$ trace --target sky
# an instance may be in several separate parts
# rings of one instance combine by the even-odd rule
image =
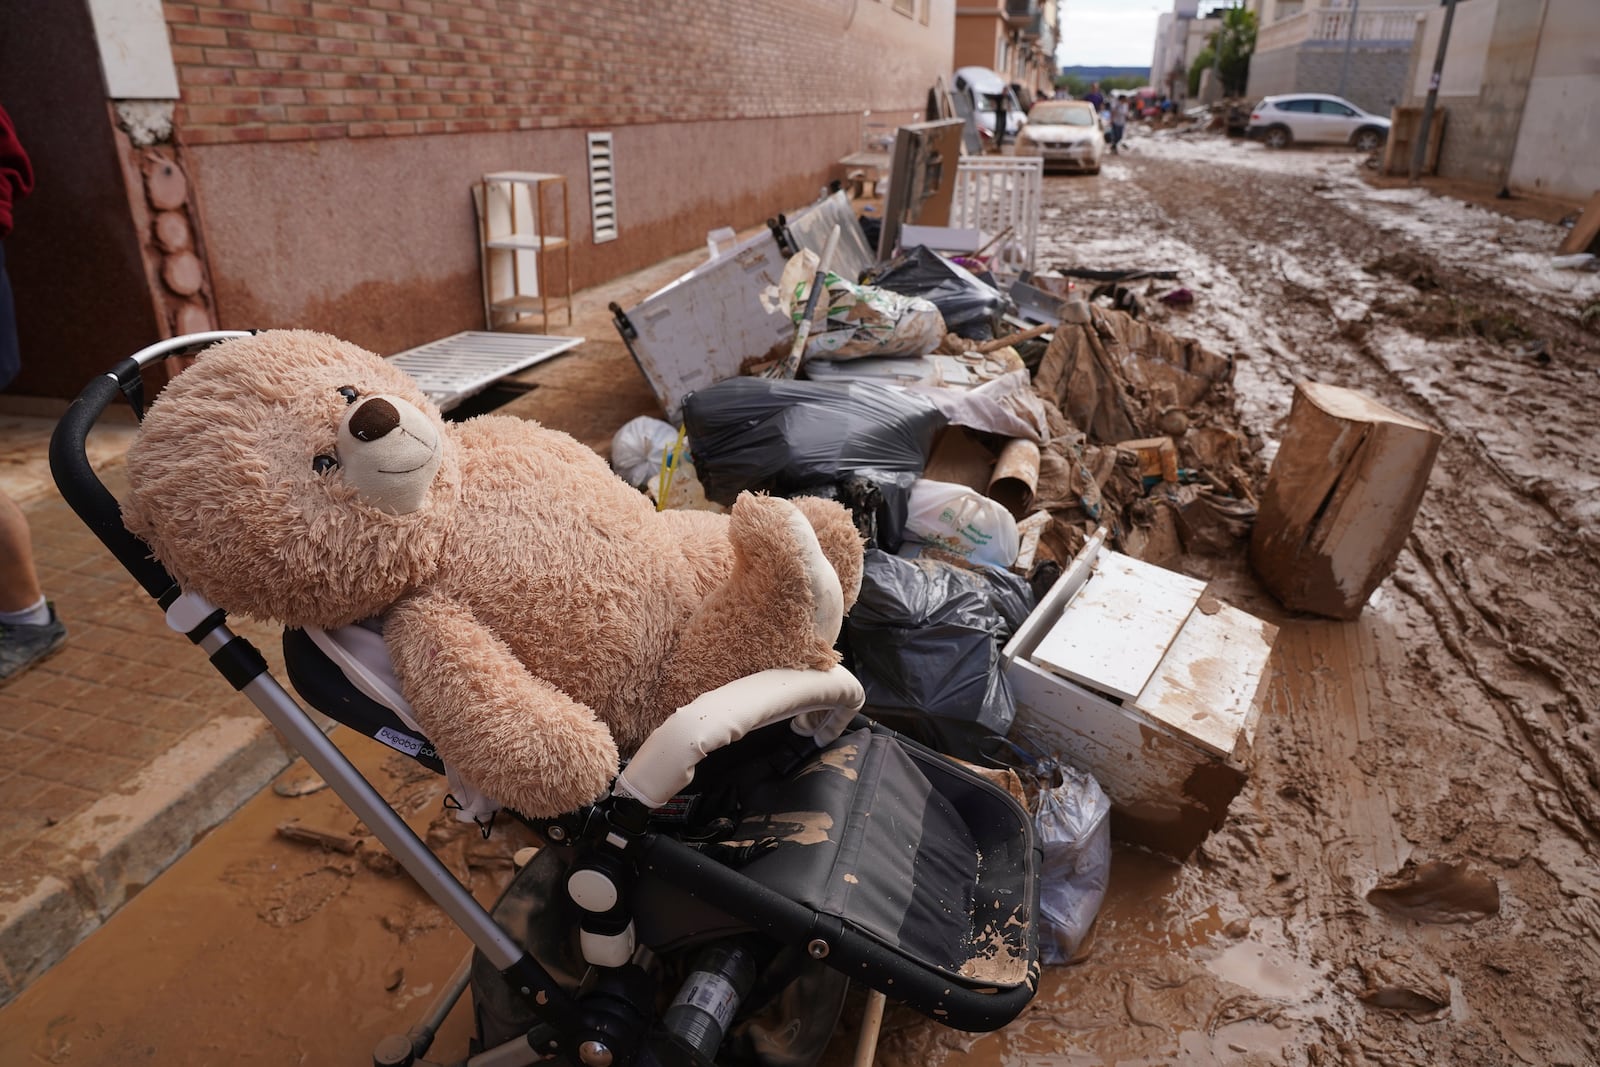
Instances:
[[[1065,66],[1150,66],[1153,56],[1156,25],[1159,15],[1173,9],[1172,0],[1060,0],[1060,40],[1056,53],[1059,64]],[[1217,4],[1201,2],[1201,13]]]

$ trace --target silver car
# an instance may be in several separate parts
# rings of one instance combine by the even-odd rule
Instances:
[[[1088,101],[1044,100],[1036,103],[1028,113],[1027,122],[1018,136],[1015,151],[1017,155],[1043,157],[1046,169],[1060,167],[1082,170],[1091,174],[1098,173],[1106,147],[1098,113]]]
[[[1383,145],[1389,135],[1390,119],[1364,111],[1348,101],[1336,96],[1306,93],[1269,96],[1262,99],[1252,110],[1247,132],[1250,137],[1262,140],[1270,147],[1283,148],[1294,142],[1348,144],[1362,151],[1372,151]]]

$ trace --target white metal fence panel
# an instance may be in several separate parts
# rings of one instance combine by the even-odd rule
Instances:
[[[978,229],[987,241],[1000,238],[991,251],[993,268],[1004,273],[1014,274],[1033,270],[1039,220],[1043,169],[1043,159],[999,156],[962,157],[958,165],[949,223],[953,227]]]
[[[443,411],[447,411],[503,378],[581,345],[585,338],[549,336],[504,332],[467,331],[392,355],[389,361],[412,377],[420,388]]]

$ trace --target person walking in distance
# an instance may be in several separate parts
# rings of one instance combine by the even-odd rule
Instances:
[[[1119,153],[1119,147],[1122,140],[1129,115],[1129,105],[1126,97],[1118,97],[1111,106],[1111,135],[1109,139],[1112,152]]]
[[[43,594],[34,564],[30,531],[23,511],[4,491],[0,489],[0,682],[10,679],[60,647],[66,636],[66,629]],[[13,204],[31,192],[35,181],[31,164],[17,137],[9,115],[0,106],[0,389],[7,387],[20,369],[20,348],[17,335],[14,303],[5,268],[4,239],[14,226]]]

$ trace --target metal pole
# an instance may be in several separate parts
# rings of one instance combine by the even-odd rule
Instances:
[[[1408,181],[1415,184],[1422,167],[1436,103],[1447,46],[1457,0],[1446,0],[1446,9],[1428,92],[1412,153]]]
[[[1348,26],[1337,95],[1348,99],[1346,90],[1351,52],[1359,10],[1359,0],[1352,0]]]

